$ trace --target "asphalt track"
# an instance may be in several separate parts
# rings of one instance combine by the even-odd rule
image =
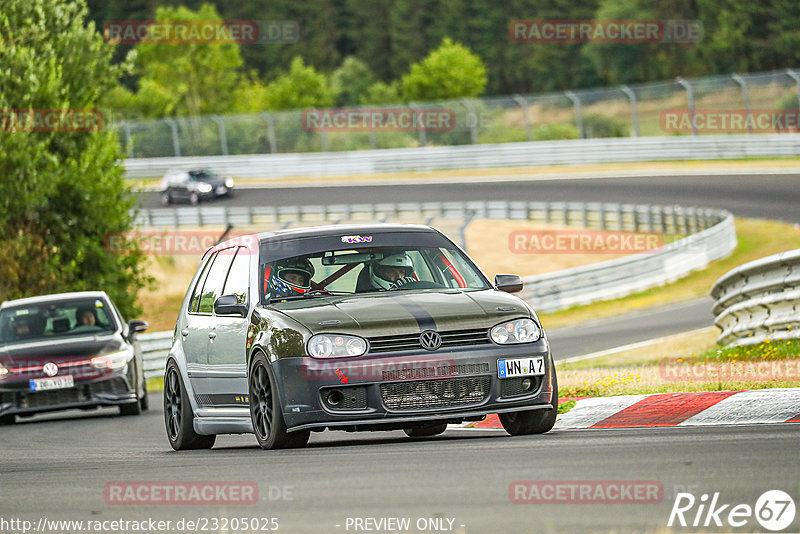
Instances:
[[[715,175],[544,180],[496,181],[456,183],[416,183],[412,185],[363,185],[304,187],[274,187],[252,188],[240,191],[232,198],[217,199],[212,205],[249,206],[280,206],[394,202],[505,200],[550,201],[586,201],[694,206],[724,208],[741,217],[764,218],[800,223],[800,174],[760,175]],[[159,195],[154,192],[147,195],[143,206],[151,208],[160,207]]]
[[[308,449],[289,451],[261,451],[251,435],[220,437],[212,451],[173,452],[167,444],[159,407],[141,416],[121,418],[108,408],[85,415],[78,412],[38,416],[1,430],[2,450],[0,457],[0,518],[100,520],[189,519],[201,517],[279,518],[279,532],[324,534],[356,531],[346,528],[348,517],[454,518],[452,533],[665,531],[677,491],[688,491],[697,497],[720,491],[720,502],[754,506],[761,493],[778,488],[800,499],[800,479],[797,475],[799,424],[714,427],[557,431],[541,436],[511,437],[502,431],[450,430],[440,437],[413,441],[400,432],[359,433],[328,432],[313,434]],[[187,481],[254,482],[259,488],[259,503],[247,505],[108,505],[103,494],[106,483]],[[654,481],[664,488],[654,503],[604,504],[514,504],[509,497],[509,485],[520,480],[547,480]],[[746,528],[725,531],[764,531],[752,518]],[[699,528],[677,528],[674,532],[697,532]],[[788,532],[800,529],[799,515]],[[697,506],[685,518],[693,521]]]

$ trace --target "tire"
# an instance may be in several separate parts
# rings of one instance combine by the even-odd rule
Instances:
[[[147,387],[147,382],[143,375],[143,379],[142,386],[143,394],[139,401],[141,411],[147,411],[149,408],[149,399]]]
[[[548,410],[534,410],[518,412],[504,413],[499,414],[499,418],[505,430],[512,436],[522,435],[539,434],[545,433],[552,429],[556,421],[558,410],[558,390],[557,379],[554,367],[553,368],[553,394],[551,402],[555,408]]]
[[[432,437],[444,433],[447,428],[447,423],[438,423],[436,424],[403,428],[406,435],[413,438],[422,437]]]
[[[0,425],[12,425],[16,423],[16,419],[14,414],[9,414],[11,415],[6,415],[0,416]]]
[[[195,432],[193,426],[194,415],[178,368],[174,361],[170,360],[165,374],[164,395],[164,412],[166,433],[171,446],[175,450],[185,450],[210,449],[214,444],[217,435],[200,435]]]
[[[164,192],[161,196],[161,201],[162,205],[168,206],[172,203],[172,199],[170,194],[168,192]]]
[[[298,431],[289,433],[283,418],[275,381],[272,374],[270,365],[263,353],[257,353],[253,358],[248,379],[249,399],[251,419],[255,436],[260,447],[267,450],[304,447],[308,442],[310,431]]]
[[[196,192],[192,192],[189,197],[189,203],[194,206],[199,204],[199,196]]]

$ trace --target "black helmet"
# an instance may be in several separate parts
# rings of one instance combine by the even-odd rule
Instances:
[[[271,296],[287,296],[303,294],[309,290],[311,286],[311,280],[314,274],[314,267],[308,259],[304,258],[289,258],[291,259],[282,260],[271,266],[267,266],[268,273],[264,274],[268,281],[268,290]]]

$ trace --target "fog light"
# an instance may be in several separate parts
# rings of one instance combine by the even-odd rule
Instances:
[[[338,390],[334,390],[329,392],[327,396],[327,401],[330,406],[336,406],[342,403],[344,399],[343,394]]]
[[[522,389],[526,391],[531,389],[531,388],[533,384],[532,380],[530,378],[526,378],[521,381],[521,385]]]

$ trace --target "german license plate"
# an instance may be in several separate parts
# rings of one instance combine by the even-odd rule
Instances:
[[[73,387],[74,383],[73,377],[69,375],[66,376],[37,379],[30,379],[30,391],[40,391]]]
[[[497,362],[499,378],[507,378],[523,376],[539,376],[545,374],[544,357],[534,357],[530,358],[508,359],[499,359]]]

